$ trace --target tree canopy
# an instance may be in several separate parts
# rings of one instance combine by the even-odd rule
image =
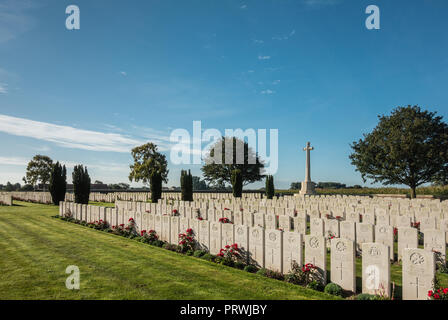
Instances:
[[[353,153],[349,157],[352,163],[361,174],[363,180],[370,179],[375,183],[379,182],[387,185],[402,184],[411,187],[411,197],[416,197],[416,187],[429,182],[446,181],[448,176],[448,125],[442,121],[442,116],[437,116],[435,112],[424,111],[419,106],[410,106],[395,108],[389,116],[379,116],[379,123],[371,133],[364,134],[364,138],[352,144]]]
[[[225,184],[231,184],[231,179],[232,171],[236,170],[240,170],[241,172],[243,184],[246,185],[263,179],[264,175],[264,164],[253,150],[249,147],[248,143],[235,137],[221,137],[211,148],[209,153],[204,160],[206,164],[201,168],[205,180],[216,187],[220,187],[224,188]],[[244,154],[237,154],[237,150],[239,151],[237,143],[242,146],[243,146]],[[216,160],[220,158],[218,154],[215,158],[215,152],[221,148],[221,163]],[[233,145],[233,148],[228,148],[227,157],[226,156],[226,145]],[[239,161],[240,155],[242,161]]]
[[[168,173],[166,156],[158,152],[158,147],[152,143],[148,143],[141,146],[132,149],[132,155],[134,162],[130,167],[131,171],[129,175],[129,180],[137,182],[141,181],[145,184],[150,184],[151,175],[158,174],[161,178],[163,182],[168,183]]]
[[[22,178],[24,182],[33,186],[36,186],[39,182],[43,184],[45,189],[45,185],[49,182],[53,166],[53,160],[47,156],[41,155],[35,155],[32,160],[28,163],[26,171],[26,176]]]

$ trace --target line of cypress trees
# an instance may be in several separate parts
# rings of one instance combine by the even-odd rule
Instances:
[[[265,189],[266,197],[269,199],[273,199],[275,192],[274,181],[274,177],[271,175],[267,175],[266,178],[266,184]]]
[[[58,162],[53,165],[50,177],[49,184],[49,191],[51,194],[53,203],[56,205],[59,205],[59,202],[65,200],[66,189],[67,185],[66,176],[66,169],[65,165],[63,166]]]
[[[75,203],[88,204],[89,200],[91,180],[86,166],[84,169],[83,165],[78,165],[74,167],[72,175],[73,184],[74,188]]]
[[[162,178],[161,174],[157,172],[153,172],[150,176],[150,184],[151,198],[151,202],[153,203],[157,203],[160,198],[161,200],[162,194]]]
[[[181,176],[180,180],[181,186],[182,200],[185,201],[193,201],[193,179],[190,170],[186,171],[187,170],[182,170],[181,172]]]
[[[242,194],[243,187],[243,183],[242,174],[241,170],[237,169],[235,170],[233,170],[231,174],[231,180],[233,192],[233,196],[237,198],[241,198]]]

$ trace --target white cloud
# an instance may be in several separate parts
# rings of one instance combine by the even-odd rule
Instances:
[[[263,40],[253,39],[253,42],[256,44],[262,44],[265,42]]]
[[[275,93],[275,91],[268,89],[261,91],[261,94],[265,94],[270,95]]]
[[[122,71],[119,73],[123,76],[127,76],[127,72],[123,71]]]
[[[8,93],[7,84],[0,83],[0,94],[6,94]]]
[[[134,147],[143,142],[120,134],[112,133],[106,133],[79,129],[71,127],[13,117],[0,114],[0,131],[12,135],[27,137],[52,142],[62,147],[87,150],[95,151],[128,152]]]
[[[245,4],[240,7],[242,9],[246,9],[247,7],[247,5]]]
[[[258,58],[260,60],[267,60],[271,59],[271,56],[265,56],[259,55]]]

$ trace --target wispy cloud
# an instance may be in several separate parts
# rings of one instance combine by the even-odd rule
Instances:
[[[20,118],[13,117],[0,114],[0,131],[12,135],[27,137],[52,142],[63,147],[95,151],[128,152],[134,147],[143,142],[136,139],[133,139],[123,135],[114,133],[106,133],[79,129],[68,126],[57,125],[49,123],[41,122]]]
[[[268,89],[264,90],[263,91],[262,89],[261,94],[267,95],[271,95],[275,93],[275,91]]]
[[[3,0],[0,4],[0,44],[14,39],[25,32],[31,29],[35,23],[33,18],[29,16],[26,12],[30,9],[32,9],[41,5],[38,1],[20,0]]]
[[[276,36],[271,38],[274,40],[278,40],[280,41],[287,40],[293,36],[295,35],[296,31],[294,30],[293,29],[290,33],[282,36]]]
[[[8,93],[7,84],[1,83],[0,84],[0,94],[6,94]]]
[[[244,4],[239,7],[242,9],[246,9],[248,6],[245,4]]]
[[[123,71],[121,71],[120,74],[125,77],[127,76],[127,72]]]
[[[129,165],[125,163],[121,164],[115,163],[97,163],[91,164],[87,163],[83,163],[83,165],[89,168],[103,171],[122,172],[129,172]],[[9,166],[26,166],[31,159],[26,158],[22,157],[8,157],[0,156],[0,165]],[[60,163],[64,165],[68,168],[72,168],[76,165],[82,164],[81,163],[72,161],[59,160]]]
[[[271,59],[271,56],[265,56],[259,55],[258,58],[260,60],[267,60]]]

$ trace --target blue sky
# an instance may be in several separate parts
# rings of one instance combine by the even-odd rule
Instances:
[[[279,129],[279,169],[275,176],[276,186],[285,187],[304,178],[305,154],[302,149],[309,140],[316,149],[312,152],[312,181],[337,181],[349,184],[364,184],[349,160],[349,144],[376,126],[377,115],[388,113],[396,106],[417,104],[448,118],[448,22],[446,18],[448,4],[447,0],[415,1],[290,0],[162,1],[44,0],[40,1],[0,0],[0,183],[21,182],[27,162],[34,154],[43,154],[72,166],[79,163],[88,165],[92,179],[110,183],[128,181],[131,147],[154,140],[169,157],[169,137],[172,129],[183,128],[192,132],[192,121],[202,121],[202,129]],[[81,29],[69,31],[65,28],[66,6],[77,4],[81,12]],[[365,9],[372,3],[381,9],[381,30],[367,30]],[[179,185],[179,173],[182,168],[191,168],[194,174],[200,175],[200,165],[178,166],[170,164],[169,186]]]

